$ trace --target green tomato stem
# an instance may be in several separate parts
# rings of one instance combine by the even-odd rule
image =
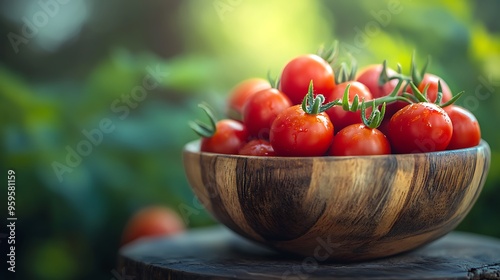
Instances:
[[[457,101],[459,97],[460,98],[464,93],[464,91],[462,91],[458,93],[451,98],[453,99],[451,99],[447,102],[443,104],[438,105],[442,108],[444,108],[452,104]]]
[[[195,133],[201,137],[207,138],[211,137],[215,134],[216,130],[216,124],[217,120],[208,104],[204,103],[201,103],[197,105],[205,112],[209,119],[209,124],[206,124],[198,120],[192,121],[188,123],[190,127],[194,130]]]
[[[386,103],[382,103],[382,108],[383,109],[379,110],[377,105],[376,107],[373,100],[372,101],[372,107],[374,108],[368,118],[366,116],[366,108],[367,110],[366,104],[363,99],[363,101],[361,105],[361,118],[364,125],[372,129],[379,127],[382,122],[384,118],[386,107]]]
[[[307,95],[305,96],[301,105],[302,110],[308,114],[314,114],[312,115],[318,114],[327,110],[335,105],[341,104],[341,100],[338,100],[324,104],[323,103],[325,102],[325,98],[322,94],[318,94],[315,98],[314,95],[313,81],[311,79],[309,86]]]
[[[317,50],[316,54],[325,60],[328,64],[332,65],[336,62],[339,52],[339,46],[338,48],[339,43],[336,39],[329,47],[325,49],[324,45],[321,45],[319,49]]]

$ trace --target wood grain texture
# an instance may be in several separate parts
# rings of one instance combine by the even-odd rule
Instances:
[[[141,280],[170,279],[274,279],[293,280],[318,279],[500,279],[500,240],[468,233],[453,232],[428,245],[404,254],[372,261],[347,263],[323,262],[316,258],[306,257],[294,258],[285,254],[280,254],[242,238],[224,227],[212,227],[193,230],[178,236],[140,240],[121,249],[119,255],[117,269],[125,279]]]
[[[303,256],[313,256],[320,253],[322,243],[330,244],[327,258],[346,261],[371,259],[388,256],[417,248],[442,236],[454,229],[468,213],[478,197],[484,184],[490,164],[490,148],[484,140],[479,146],[473,148],[433,153],[377,156],[339,157],[310,157],[298,158],[225,155],[199,152],[199,141],[186,144],[183,156],[187,178],[194,192],[212,215],[223,224],[241,235],[278,250]]]

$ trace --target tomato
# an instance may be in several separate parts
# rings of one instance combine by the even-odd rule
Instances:
[[[438,82],[440,81],[442,89],[442,97],[441,104],[447,102],[453,97],[450,89],[446,82],[439,77],[433,74],[426,73],[423,78],[421,82],[418,86],[419,91],[423,93],[424,89],[428,85],[427,93],[427,97],[428,101],[433,103],[437,100],[438,86]],[[411,88],[410,90],[409,92],[411,92]]]
[[[201,138],[200,150],[204,152],[209,152],[225,154],[237,154],[242,146],[248,141],[249,137],[248,131],[242,122],[231,119],[225,119],[217,121],[210,107],[204,103],[199,104],[199,106],[207,115],[210,121],[209,125],[203,123],[199,121],[190,122],[191,127]]]
[[[346,88],[350,83],[349,94],[349,102],[352,103],[355,95],[358,95],[359,100],[360,104],[364,98],[365,102],[372,99],[372,96],[368,88],[363,84],[359,82],[355,81],[348,81],[350,82],[339,83],[335,88],[330,94],[325,96],[326,101],[330,102],[338,99],[342,99]],[[338,131],[349,125],[357,123],[361,123],[361,114],[359,110],[356,112],[350,112],[343,109],[342,106],[335,106],[325,111],[329,116],[337,131]],[[367,115],[369,115],[371,110],[367,110]]]
[[[325,112],[321,112],[314,114],[307,113],[303,110],[301,105],[295,105],[286,109],[280,113],[271,126],[270,137],[271,144],[277,155],[284,156],[321,156],[326,154],[331,144],[333,137],[334,127],[328,116]]]
[[[235,120],[229,119],[223,119],[216,123],[215,131],[213,135],[209,137],[202,137],[200,150],[204,152],[209,152],[225,154],[238,154],[240,149],[247,141],[249,137],[248,132],[245,126],[240,122]]]
[[[380,76],[383,69],[383,64],[374,64],[366,67],[360,71],[356,79],[357,81],[362,83],[367,86],[373,98],[379,98],[391,94],[396,87],[399,81],[398,79],[393,79],[381,85],[379,83]],[[401,101],[397,101],[386,105],[388,106],[386,108],[385,118],[388,119],[396,112],[405,107],[408,103]],[[387,67],[386,69],[388,77],[399,75],[396,71],[392,69]],[[401,88],[398,92],[399,95],[401,95],[403,91],[401,86]]]
[[[383,68],[383,64],[374,64],[366,67],[359,72],[356,81],[360,82],[366,86],[370,92],[373,98],[377,98],[388,95],[392,92],[398,83],[398,80],[394,79],[387,82],[381,85],[379,83],[380,76]],[[386,68],[389,77],[394,76],[399,74],[396,71],[390,68]]]
[[[288,97],[276,89],[270,88],[258,92],[249,98],[243,109],[243,122],[247,128],[251,137],[263,139],[269,139],[269,131],[274,120],[280,112],[292,105]]]
[[[143,237],[164,236],[168,236],[181,233],[185,231],[185,225],[177,213],[169,208],[161,206],[149,206],[142,209],[135,213],[127,222],[123,231],[121,244],[124,245]]]
[[[469,111],[464,108],[460,107],[456,105],[451,105],[444,108],[444,109],[449,116],[451,120],[453,127],[453,134],[450,142],[447,148],[448,150],[466,148],[475,146],[479,144],[481,140],[481,136],[480,127],[478,122],[475,116]]]
[[[293,105],[300,104],[303,100],[308,91],[308,87],[312,79],[314,85],[314,94],[329,94],[335,87],[335,78],[334,73],[330,65],[322,58],[316,55],[310,54],[296,57],[287,63],[282,72],[280,79],[279,89],[290,98]]]
[[[453,126],[450,118],[444,109],[433,103],[425,102],[420,102],[407,105],[402,109],[395,113],[390,120],[388,130],[388,135],[393,151],[397,153],[415,153],[439,151],[445,150],[451,140],[453,131]]]
[[[262,90],[271,88],[270,84],[267,80],[259,78],[252,78],[243,81],[236,85],[230,92],[229,96],[227,100],[226,108],[226,112],[229,117],[236,120],[242,120],[242,114],[244,105],[249,98],[251,96],[257,92]]]
[[[360,124],[353,124],[346,127],[339,131],[334,137],[331,147],[329,151],[329,155],[334,156],[344,156],[367,155],[374,155],[391,154],[391,147],[389,142],[384,134],[376,128],[370,128],[363,124],[359,123]]]
[[[255,139],[250,141],[241,148],[239,152],[240,155],[266,156],[272,156],[276,155],[276,154],[272,146],[269,141],[261,139]]]

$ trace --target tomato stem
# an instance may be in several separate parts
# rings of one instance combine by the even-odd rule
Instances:
[[[414,103],[407,96],[401,95],[397,95],[404,81],[406,81],[405,89],[411,81],[409,79],[405,79],[400,77],[392,77],[389,79],[394,79],[396,78],[400,80],[394,89],[389,95],[380,97],[372,100],[372,102],[365,104],[366,108],[373,107],[377,107],[385,103],[389,104],[398,101],[403,101],[407,103]],[[359,107],[359,99],[358,94],[354,96],[352,104],[348,101],[349,95],[350,84],[348,84],[345,89],[344,94],[342,98],[335,101],[338,105],[342,105],[342,108],[347,111],[356,112]],[[364,102],[364,100],[361,101]]]
[[[452,104],[461,97],[464,93],[464,91],[462,91],[453,96],[450,100],[443,104],[438,104],[439,106],[443,108],[448,106]]]
[[[197,105],[205,112],[209,119],[209,124],[206,124],[198,120],[188,122],[189,125],[194,131],[197,134],[201,137],[205,137],[206,138],[210,137],[214,135],[216,131],[216,124],[217,120],[214,115],[212,110],[208,104],[204,103],[201,103]]]
[[[382,70],[379,77],[378,81],[378,85],[381,86],[382,86],[389,81],[389,78],[387,72],[387,60],[384,60],[382,64]]]
[[[442,95],[443,97],[442,89],[440,81],[438,81],[438,91],[436,100],[434,103],[442,108],[443,108],[452,104],[458,100],[464,92],[464,91],[460,92],[452,97],[450,100],[443,104],[442,103]],[[410,85],[412,89],[413,93],[413,95],[417,98],[418,102],[429,102],[428,98],[427,97],[427,91],[430,84],[427,84],[424,89],[422,93],[420,92],[413,82],[411,82]]]
[[[308,114],[318,114],[327,110],[335,105],[341,104],[341,100],[335,100],[335,101],[324,104],[323,103],[325,102],[325,98],[322,94],[318,94],[315,98],[314,95],[313,81],[311,80],[309,85],[308,92],[304,98],[301,107],[302,105],[302,110]]]
[[[442,99],[443,95],[442,90],[441,80],[438,80],[438,89],[436,101],[435,103],[437,104],[441,104],[442,103]]]
[[[412,82],[411,81],[410,85],[412,89],[413,94],[417,99],[420,102],[428,102],[427,93],[427,89],[428,91],[429,84],[426,85],[422,93],[419,90],[416,85]]]
[[[391,93],[391,94],[374,99],[374,103],[365,105],[367,107],[377,107],[384,103],[390,103],[398,101],[403,101],[409,103],[428,102],[427,92],[430,84],[427,84],[421,93],[417,86],[421,84],[424,76],[431,60],[429,55],[424,65],[420,71],[418,71],[415,56],[415,52],[414,50],[411,60],[411,71],[410,76],[402,75],[402,67],[398,62],[397,74],[389,76],[387,72],[387,60],[384,60],[382,64],[382,70],[380,74],[378,82],[379,86],[382,86],[391,80],[398,79],[398,84]],[[438,92],[435,104],[441,107],[445,107],[454,103],[463,93],[463,91],[453,96],[450,100],[441,105],[443,96],[441,81],[438,81]],[[349,106],[348,102],[348,86],[344,93],[341,104],[344,110],[352,111],[356,111],[357,106]],[[399,90],[404,82],[406,82],[403,88],[404,89],[402,94],[398,95]],[[404,92],[409,86],[412,90],[412,94]]]
[[[316,53],[319,57],[323,58],[328,64],[333,65],[336,61],[339,53],[338,49],[338,44],[339,44],[337,40],[335,40],[329,47],[325,49],[324,45],[321,45],[318,49]]]
[[[272,88],[277,89],[278,89],[280,81],[280,79],[279,75],[274,78],[271,76],[271,72],[272,71],[268,70],[267,77],[267,79],[270,84]]]
[[[374,104],[375,100],[372,100],[372,106],[373,110],[368,118],[366,116],[366,108],[367,110],[366,104],[363,99],[363,101],[361,104],[361,118],[364,125],[372,129],[379,127],[382,122],[384,118],[386,107],[386,102],[382,103],[382,109],[380,110],[377,108],[379,107]]]
[[[350,106],[348,98],[349,98],[349,91],[351,84],[347,84],[347,85],[344,92],[342,102],[342,108],[346,111],[350,111]]]
[[[353,56],[349,53],[348,54],[350,58],[351,62],[350,70],[349,67],[348,69],[347,63],[343,62],[341,64],[338,68],[339,69],[334,69],[335,75],[335,80],[336,84],[340,84],[341,83],[355,80],[355,78],[357,70],[357,62]]]
[[[417,66],[415,57],[416,53],[414,50],[412,56],[411,61],[410,76],[412,77],[412,81],[418,86],[420,85],[426,72],[431,60],[431,56],[428,56],[426,61],[420,72],[417,70]]]

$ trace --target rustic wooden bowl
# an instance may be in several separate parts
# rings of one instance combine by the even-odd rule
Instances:
[[[491,152],[487,143],[483,141],[476,147],[458,150],[417,154],[406,154],[375,156],[337,157],[258,157],[207,153],[199,151],[199,140],[186,144],[183,153],[183,161],[187,178],[195,194],[208,211],[220,222],[239,234],[277,250],[303,256],[313,257],[317,262],[329,259],[345,261],[364,260],[388,256],[411,250],[428,243],[452,231],[465,217],[477,199],[485,182],[490,163]]]

